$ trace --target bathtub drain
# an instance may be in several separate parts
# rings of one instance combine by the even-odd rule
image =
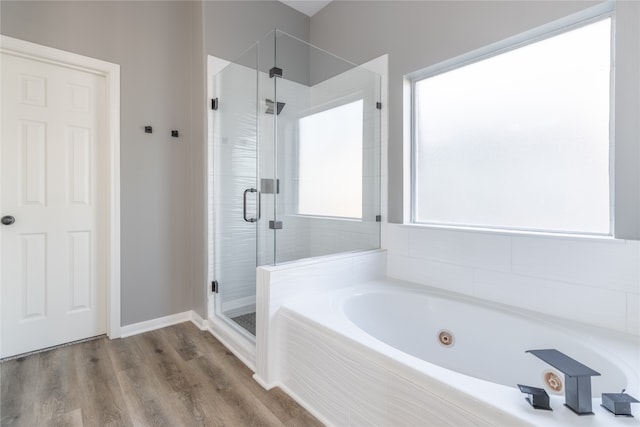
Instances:
[[[438,334],[438,339],[441,345],[445,346],[446,347],[450,347],[454,344],[455,340],[454,336],[450,331],[446,330],[440,330]]]

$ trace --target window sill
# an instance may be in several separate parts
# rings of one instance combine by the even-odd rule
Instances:
[[[595,241],[609,243],[625,244],[626,240],[614,238],[612,235],[595,235],[547,232],[543,231],[535,231],[515,230],[491,228],[457,226],[449,225],[428,224],[416,223],[402,223],[401,226],[411,229],[424,229],[442,231],[473,233],[481,234],[500,235],[512,237],[523,237],[562,240]]]

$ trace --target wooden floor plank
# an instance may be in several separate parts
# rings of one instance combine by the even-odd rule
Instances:
[[[156,365],[159,369],[156,376],[165,378],[175,392],[177,397],[187,409],[193,410],[193,419],[200,420],[202,416],[215,425],[241,426],[247,424],[243,421],[246,417],[245,412],[247,408],[229,405],[229,390],[227,377],[219,377],[212,383],[207,380],[200,370],[196,369],[191,361],[185,362],[171,343],[178,343],[183,341],[175,339],[175,334],[166,332],[170,330],[175,331],[173,327],[157,331],[153,334],[146,335],[146,343],[149,349],[153,349]],[[201,332],[191,325],[189,332],[195,336]],[[206,353],[209,349],[201,348],[201,353]],[[177,366],[181,367],[180,371],[175,370]]]
[[[172,405],[166,405],[161,397],[157,396],[150,387],[150,382],[146,379],[139,383],[135,382],[138,377],[136,370],[133,368],[128,370],[118,372],[117,377],[122,389],[123,394],[133,425],[143,425],[164,426],[168,427],[182,424],[176,414],[173,410]]]
[[[164,330],[172,332],[164,335],[176,352],[181,356],[183,360],[188,361],[203,355],[203,348],[200,341],[199,343],[200,335],[205,332],[194,329],[194,325],[186,322],[166,328]]]
[[[0,365],[0,395],[1,425],[9,427],[58,426],[80,427],[99,426],[170,426],[240,427],[263,426],[314,427],[322,425],[279,389],[265,391],[252,378],[252,372],[209,333],[201,331],[189,322],[114,341],[103,338],[5,362]]]
[[[131,337],[136,343],[144,357],[145,362],[142,369],[139,365],[136,369],[144,371],[139,375],[144,378],[137,378],[133,376],[133,371],[129,369],[123,373],[131,376],[128,380],[139,388],[145,377],[150,377],[153,384],[150,389],[165,406],[172,417],[181,420],[175,425],[188,426],[230,426],[229,419],[225,415],[225,411],[215,406],[215,398],[212,398],[210,390],[203,390],[197,377],[183,365],[181,358],[174,352],[169,343],[165,341],[159,333],[155,332]]]
[[[213,336],[205,331],[196,335],[192,333],[190,335],[192,340],[201,340],[199,347],[210,349],[205,355],[223,368],[226,371],[231,371],[239,373],[238,378],[247,388],[249,391],[275,414],[281,422],[286,423],[292,420],[300,420],[306,424],[297,424],[312,427],[319,427],[323,425],[313,417],[309,416],[307,421],[302,421],[305,415],[309,415],[307,411],[294,401],[280,389],[276,388],[267,392],[256,382],[252,378],[253,372],[248,368]],[[194,326],[184,323],[165,329],[165,333],[169,334],[176,330],[182,329],[181,334],[183,334]]]
[[[126,369],[138,367],[145,364],[144,357],[140,349],[139,342],[140,335],[137,335],[129,337],[108,341],[108,346],[107,346],[111,360],[115,370],[118,372]]]
[[[37,426],[55,426],[68,424],[67,415],[80,408],[81,402],[77,387],[71,385],[77,383],[76,369],[75,350],[71,345],[41,353],[38,380],[36,391],[34,412],[35,411]]]
[[[81,409],[77,409],[63,415],[59,420],[58,425],[61,427],[63,426],[68,427],[83,427],[82,417],[82,413]]]
[[[200,357],[187,362],[196,368],[202,375],[204,381],[217,391],[219,395],[228,406],[232,408],[242,408],[242,410],[233,412],[234,416],[233,425],[249,426],[267,426],[282,427],[283,423],[265,406],[248,391],[246,387],[242,386],[236,377],[228,374],[220,367],[211,363],[206,357]]]
[[[79,391],[83,398],[83,406],[82,417],[84,426],[126,426],[133,425],[131,420],[118,383],[114,374],[114,368],[106,348],[107,344],[107,338],[102,338],[74,346],[76,353],[78,384]]]
[[[153,374],[165,384],[174,392],[189,391],[193,385],[198,384],[200,380],[187,369],[184,361],[167,340],[161,330],[156,330],[140,336],[140,346],[145,356],[147,366],[152,370]]]
[[[132,421],[134,425],[170,426],[183,425],[185,420],[181,420],[177,412],[168,401],[169,397],[162,389],[161,385],[149,368],[146,363],[140,363],[143,359],[136,337],[124,338],[118,345],[109,346],[109,352],[116,371],[116,377],[121,388]]]
[[[0,423],[3,427],[20,426],[29,426],[36,425],[34,407],[36,400],[37,381],[39,377],[39,370],[40,354],[36,354],[8,361],[2,363],[0,373],[0,381],[1,385],[0,392]]]

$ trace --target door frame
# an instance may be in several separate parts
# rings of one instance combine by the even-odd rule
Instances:
[[[119,338],[121,334],[121,262],[120,219],[120,65],[18,39],[6,36],[0,34],[0,53],[17,56],[90,73],[104,77],[106,85],[106,132],[105,139],[108,145],[108,155],[106,172],[108,176],[106,180],[108,186],[107,205],[106,237],[107,273],[106,287],[107,321],[107,335],[110,339]]]

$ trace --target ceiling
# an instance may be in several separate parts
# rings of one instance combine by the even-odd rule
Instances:
[[[278,0],[283,3],[311,17],[312,16],[332,1],[330,0]]]

